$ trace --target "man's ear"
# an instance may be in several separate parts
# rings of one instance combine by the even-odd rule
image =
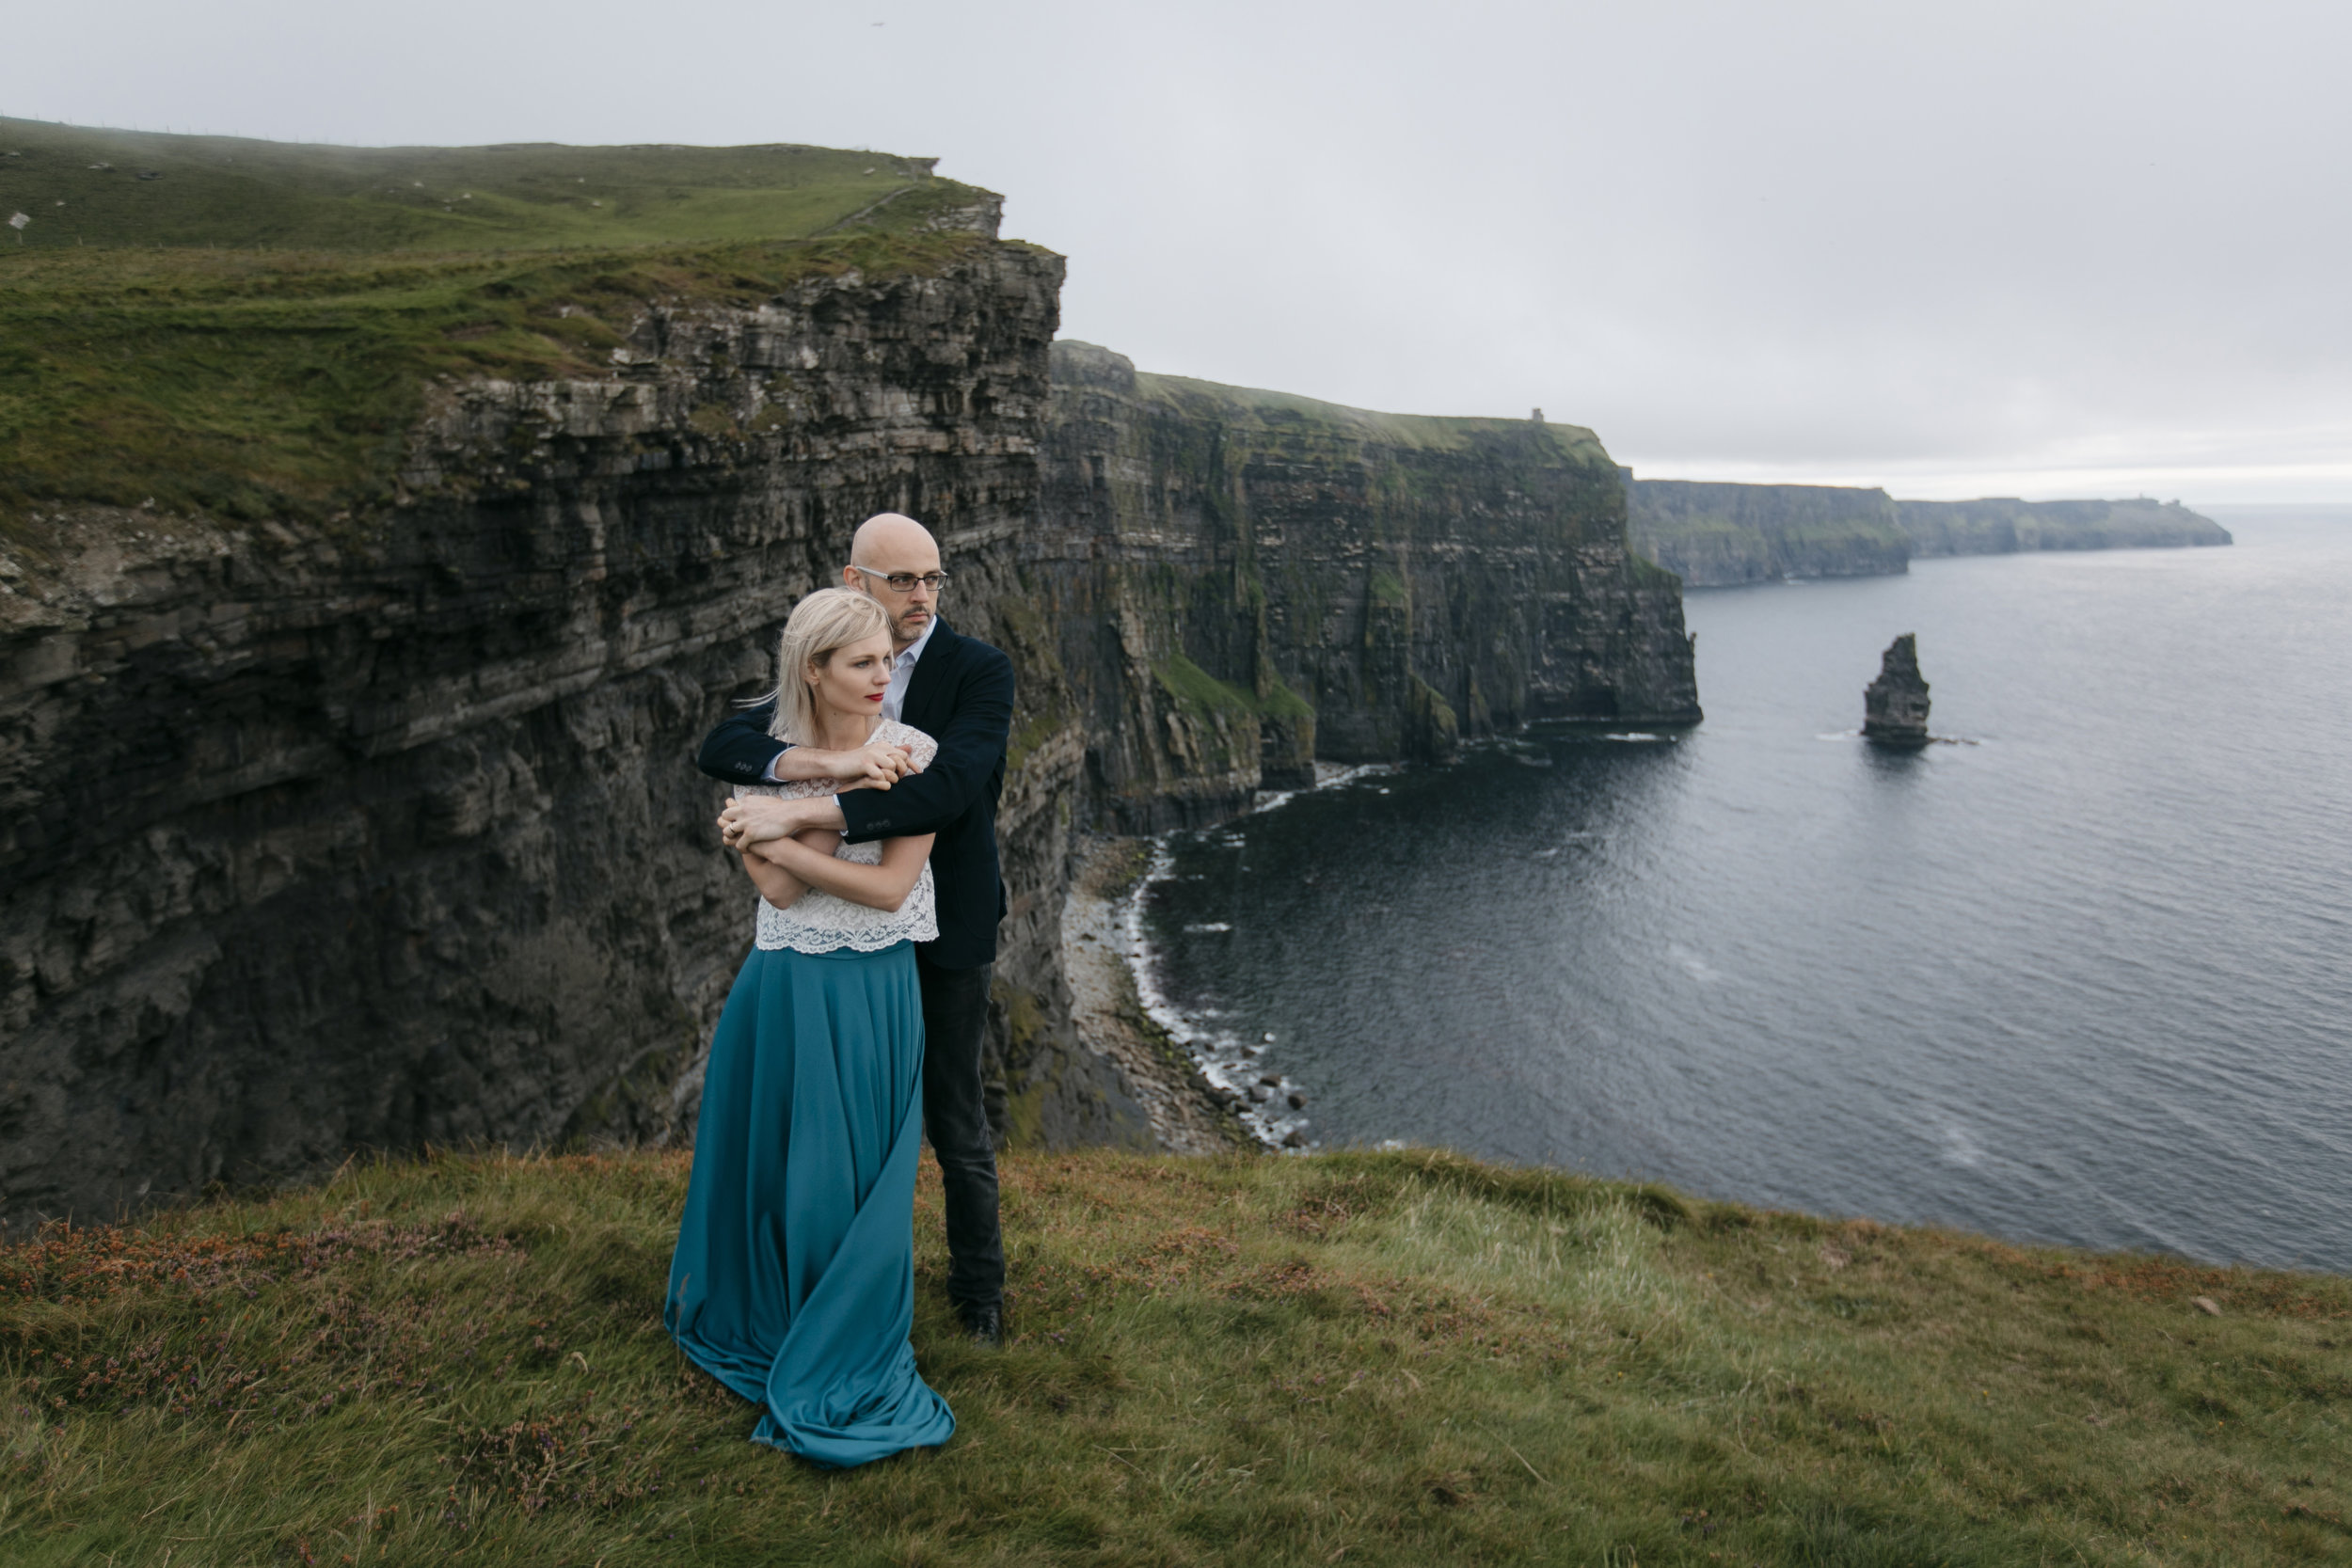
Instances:
[[[840,586],[856,591],[863,591],[863,583],[861,575],[853,565],[846,565],[842,568]]]

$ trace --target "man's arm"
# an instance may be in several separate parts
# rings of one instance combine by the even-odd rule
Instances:
[[[733,784],[770,783],[769,767],[787,747],[767,732],[775,713],[772,699],[723,721],[707,735],[696,757],[697,768],[711,777]]]
[[[937,736],[938,752],[922,772],[907,776],[888,791],[860,790],[836,796],[846,838],[851,842],[935,833],[960,818],[981,795],[1005,755],[1016,684],[1010,661],[998,650],[987,647],[977,668],[966,676],[945,732]]]
[[[888,789],[912,768],[904,748],[877,744],[844,752],[792,747],[767,733],[774,712],[772,701],[729,718],[709,733],[697,754],[696,765],[700,771],[727,783],[744,784],[832,779],[848,785]]]

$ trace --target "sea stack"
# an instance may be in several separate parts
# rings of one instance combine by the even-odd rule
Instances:
[[[1907,633],[1898,637],[1883,653],[1881,674],[1866,689],[1866,716],[1863,733],[1867,738],[1892,745],[1925,745],[1929,740],[1929,686],[1920,673],[1914,634]]]

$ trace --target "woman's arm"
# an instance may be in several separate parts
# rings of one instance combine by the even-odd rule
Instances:
[[[884,840],[880,865],[869,865],[835,859],[829,853],[819,854],[797,838],[766,840],[755,846],[750,854],[770,863],[808,887],[815,887],[848,901],[887,911],[896,911],[903,905],[927,862],[934,835],[921,834]]]
[[[805,890],[805,884],[779,866],[749,851],[738,851],[744,869],[767,903],[780,910],[789,908]]]
[[[767,902],[779,910],[789,908],[806,889],[807,884],[779,865],[747,851],[739,851],[745,869]],[[819,830],[810,830],[797,835],[797,841],[818,854],[831,859],[841,840],[839,833]]]

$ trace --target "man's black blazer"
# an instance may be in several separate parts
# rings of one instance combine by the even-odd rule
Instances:
[[[997,925],[1007,911],[994,832],[994,811],[1002,787],[1015,682],[1009,658],[992,645],[956,633],[942,620],[936,624],[912,675],[900,716],[902,721],[934,737],[939,752],[925,771],[903,779],[888,791],[857,788],[838,796],[850,841],[935,833],[930,861],[937,893],[939,939],[922,945],[925,958],[944,968],[972,968],[994,960]],[[726,783],[758,784],[786,744],[768,734],[775,705],[771,700],[727,720],[708,735],[697,756],[699,770]]]

